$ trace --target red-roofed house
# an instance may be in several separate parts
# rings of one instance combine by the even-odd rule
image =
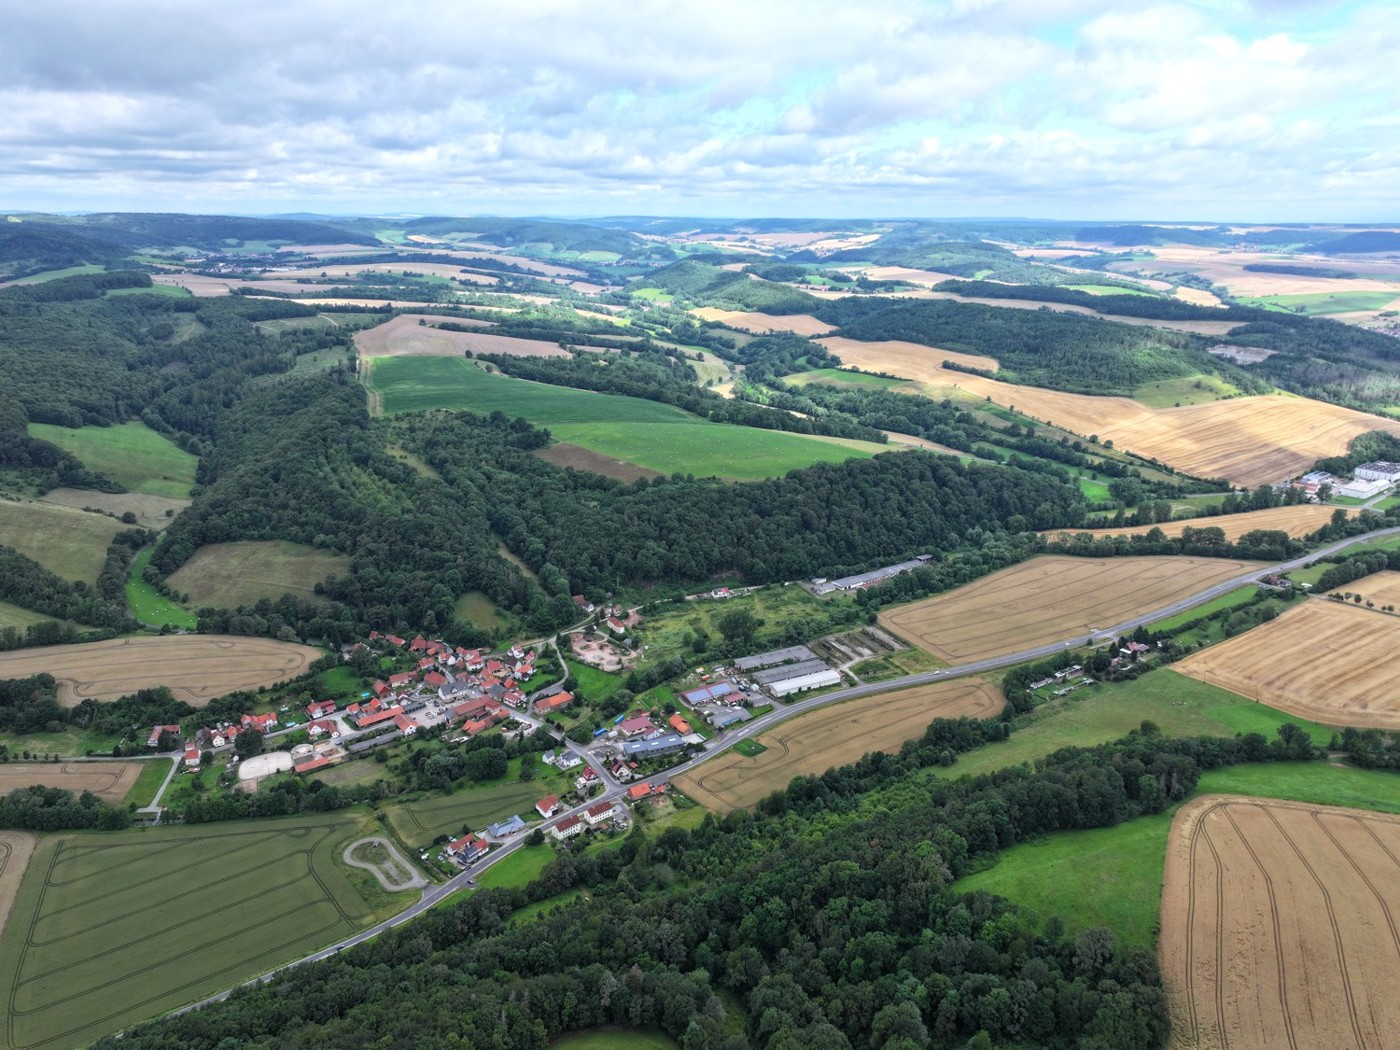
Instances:
[[[493,659],[485,664],[485,673],[498,679],[504,678],[508,674],[508,670],[505,665],[498,660]]]
[[[396,728],[405,735],[414,735],[419,727],[417,723],[401,713],[393,715],[393,722]]]
[[[307,773],[336,764],[338,760],[338,757],[326,756],[318,756],[294,765],[295,772],[302,774]]]
[[[573,595],[572,600],[577,607],[583,612],[587,614],[595,611],[596,606],[592,603],[583,595]]]
[[[308,705],[305,709],[309,718],[314,719],[320,719],[332,714],[337,710],[337,705],[335,701],[330,700],[326,700]]]
[[[692,732],[692,728],[686,720],[679,714],[673,714],[668,720],[668,724],[679,733],[683,735],[688,735]]]
[[[480,698],[467,701],[452,707],[450,712],[452,720],[471,720],[481,716],[490,710],[492,703],[488,698]]]
[[[652,731],[656,728],[647,715],[640,715],[623,721],[619,727],[624,736],[632,737],[642,735]]]
[[[437,689],[446,684],[447,680],[444,675],[436,671],[429,671],[423,678],[424,684],[430,688]]]
[[[332,720],[319,720],[308,723],[307,728],[308,737],[314,740],[328,735],[333,739],[339,738],[339,730],[336,722]]]
[[[385,635],[384,638],[392,644],[398,647],[402,647],[406,644],[403,638],[393,635]]]
[[[413,682],[415,675],[411,672],[403,672],[390,676],[389,681],[390,686],[396,689],[401,688]]]
[[[377,698],[382,698],[391,692],[390,686],[385,681],[376,680],[371,687],[374,694]]]
[[[183,764],[187,767],[193,768],[199,766],[201,759],[201,751],[197,745],[191,743],[186,746],[183,757]]]
[[[571,692],[560,692],[535,703],[534,710],[537,714],[548,714],[566,707],[575,698]]]
[[[168,733],[178,738],[180,735],[180,729],[179,725],[158,725],[153,727],[152,731],[148,739],[147,747],[154,748],[159,746],[160,738],[163,733]]]
[[[589,808],[584,815],[584,819],[590,826],[594,826],[609,818],[613,814],[614,804],[610,802],[601,802]]]
[[[377,640],[381,637],[381,633],[376,630],[371,630],[369,633],[369,640]]]
[[[551,795],[541,799],[537,802],[535,807],[542,817],[547,818],[551,817],[558,809],[560,804],[557,795]]]
[[[427,650],[427,641],[421,635],[417,635],[412,641],[409,646],[411,652],[422,652]]]
[[[626,794],[627,800],[634,801],[648,797],[652,792],[651,785],[644,783],[630,786],[627,790]]]
[[[614,616],[608,616],[605,621],[608,627],[616,634],[621,635],[626,633],[626,627],[622,622]]]
[[[417,666],[418,670],[422,671],[433,667],[436,662],[433,657],[429,656],[424,658],[418,662]]]
[[[275,712],[269,712],[257,715],[244,713],[239,723],[243,729],[254,729],[265,733],[278,725],[278,720]]]
[[[450,654],[450,647],[440,641],[435,640],[428,642],[427,651],[430,655],[437,656],[446,654]]]
[[[581,833],[585,829],[582,821],[576,816],[566,817],[550,830],[555,838],[562,840],[569,838]]]
[[[486,853],[489,849],[489,843],[473,833],[468,833],[448,844],[446,848],[447,853],[464,861],[471,861]]]

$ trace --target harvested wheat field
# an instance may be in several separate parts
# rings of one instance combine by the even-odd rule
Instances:
[[[1312,504],[1278,507],[1253,512],[1193,518],[1153,525],[1112,528],[1048,530],[1041,533],[1051,539],[1081,535],[1100,537],[1145,535],[1153,529],[1161,529],[1167,537],[1178,537],[1185,528],[1201,529],[1214,527],[1222,529],[1227,540],[1232,542],[1249,532],[1257,530],[1286,531],[1291,538],[1300,538],[1316,531],[1330,522],[1336,508]]]
[[[952,361],[962,366],[993,372],[999,371],[1000,364],[995,358],[946,350],[911,342],[895,340],[865,342],[844,337],[827,337],[817,341],[847,364],[871,372],[880,372],[926,382],[946,382],[948,376],[962,375],[942,368],[943,361]]]
[[[1383,571],[1365,577],[1335,589],[1331,593],[1344,593],[1361,594],[1364,603],[1369,600],[1377,607],[1388,605],[1400,606],[1400,572],[1390,571]]]
[[[1172,1018],[1172,1046],[1181,1050],[1229,1048],[1382,1048],[1394,1045],[1400,1026],[1400,928],[1400,817],[1356,810],[1233,796],[1205,796],[1183,807],[1174,818],[1166,859],[1161,915],[1160,959]]]
[[[567,353],[558,344],[541,340],[519,339],[474,332],[459,332],[431,327],[438,323],[463,324],[474,327],[489,327],[489,322],[477,320],[413,314],[399,316],[381,325],[354,333],[354,342],[362,357],[396,356],[462,356],[465,351],[548,357],[567,357]]]
[[[989,575],[948,593],[881,612],[878,623],[949,663],[957,664],[1013,653],[1105,629],[1139,614],[1154,612],[1205,588],[1262,567],[1258,563],[1225,559],[1164,556],[1099,559],[1050,556],[1036,558]]]
[[[819,709],[786,722],[756,738],[767,750],[751,758],[733,750],[696,771],[683,774],[673,781],[681,791],[710,809],[721,812],[747,807],[786,785],[797,775],[816,775],[854,761],[871,751],[897,752],[903,742],[920,736],[936,718],[990,717],[1000,712],[1006,701],[997,688],[982,679],[964,679],[856,699]]]
[[[20,788],[38,785],[67,789],[77,795],[88,790],[107,803],[115,805],[122,802],[139,776],[146,763],[141,761],[113,762],[13,763],[0,764],[0,796]],[[168,770],[168,763],[164,763],[162,767]]]
[[[1310,598],[1277,618],[1184,659],[1174,669],[1297,716],[1329,725],[1400,730],[1400,662],[1391,657],[1400,640],[1400,617],[1326,599]],[[1370,578],[1356,582],[1364,588]]]
[[[1092,435],[1199,477],[1223,477],[1237,485],[1251,487],[1281,480],[1307,470],[1318,458],[1344,454],[1350,441],[1364,431],[1383,430],[1400,435],[1399,421],[1300,397],[1279,395],[1241,397],[1176,408],[1153,409],[1128,397],[1100,397],[1005,383],[995,379],[943,369],[940,362],[957,357],[945,351],[916,344],[868,343],[844,339],[818,339],[845,363],[867,371],[901,376],[927,385],[923,393],[936,398],[956,394],[1011,407],[1028,416],[1086,436]]]
[[[352,264],[308,269],[299,273],[302,277],[315,279],[320,283],[327,283],[321,275],[328,279],[350,277],[368,273],[375,273],[396,276],[406,273],[422,276],[434,276],[456,281],[465,281],[481,284],[494,284],[500,282],[498,277],[472,273],[463,273],[461,266],[438,263],[396,262],[391,264],[377,263]]]
[[[59,681],[58,702],[73,707],[85,699],[112,700],[142,688],[166,685],[177,698],[198,708],[218,696],[237,690],[252,690],[303,674],[324,653],[310,646],[262,638],[219,635],[174,635],[157,637],[145,636],[0,653],[0,679],[22,678],[41,673],[50,673]]]
[[[808,314],[773,315],[756,312],[740,312],[711,307],[693,309],[691,313],[707,321],[717,321],[730,327],[759,333],[778,332],[789,332],[803,336],[818,336],[833,331],[833,327]]]
[[[0,831],[0,933],[3,933],[8,917],[37,841],[35,836],[26,832],[14,831]]]

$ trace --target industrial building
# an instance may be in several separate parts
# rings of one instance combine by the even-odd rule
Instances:
[[[780,679],[769,684],[767,688],[774,697],[781,698],[796,693],[840,684],[842,680],[840,675],[837,671],[824,667],[820,670],[813,671],[803,675]]]
[[[627,741],[622,744],[622,752],[625,757],[636,759],[644,759],[684,748],[686,742],[678,733],[669,733],[652,739]]]
[[[819,583],[814,586],[815,593],[820,596],[837,591],[849,591],[867,588],[885,580],[909,571],[925,566],[933,560],[932,555],[919,555],[916,559],[884,567],[864,573]]]
[[[734,661],[734,666],[738,671],[749,672],[783,664],[800,662],[818,658],[815,653],[805,645],[800,645],[740,658]]]
[[[1372,481],[1383,481],[1389,483],[1400,481],[1400,463],[1385,461],[1372,461],[1356,467],[1353,473],[1357,479]]]

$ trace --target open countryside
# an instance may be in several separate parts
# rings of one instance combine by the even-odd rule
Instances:
[[[981,679],[967,679],[919,687],[848,701],[803,715],[757,738],[768,749],[752,758],[733,750],[696,772],[689,772],[675,779],[676,786],[711,810],[722,812],[749,807],[769,794],[785,787],[794,776],[816,774],[851,762],[872,751],[897,752],[904,741],[918,736],[936,718],[992,718],[1006,703],[996,687]]]
[[[465,352],[554,357],[566,357],[568,353],[557,344],[533,339],[519,339],[482,332],[463,332],[439,329],[433,325],[445,323],[469,326],[487,326],[488,322],[465,318],[404,314],[376,327],[355,333],[354,342],[361,356],[368,358],[399,356],[439,356],[462,357]]]
[[[261,598],[278,599],[286,592],[304,600],[315,599],[314,587],[329,575],[343,574],[349,566],[350,558],[307,546],[283,541],[241,541],[203,546],[178,570],[169,577],[170,586],[178,593],[189,594],[189,606],[196,609],[207,606],[229,608],[255,604]]]
[[[1365,728],[1400,729],[1400,662],[1389,657],[1400,640],[1400,616],[1357,607],[1353,604],[1313,597],[1270,622],[1186,658],[1176,666],[1181,672],[1299,716],[1327,724]],[[1357,580],[1359,590],[1370,582]]]
[[[1175,1047],[1385,1047],[1400,1029],[1400,1002],[1393,993],[1400,980],[1400,818],[1361,811],[1216,796],[1196,800],[1177,813],[1167,856],[1163,891],[1161,960],[1173,1016]]]
[[[0,499],[0,545],[11,546],[63,579],[94,584],[101,573],[107,548],[114,536],[125,527],[119,522],[103,515],[51,505]]]
[[[194,481],[197,457],[183,450],[168,438],[152,430],[142,422],[130,422],[107,427],[85,427],[74,429],[45,424],[30,424],[29,433],[73,453],[89,470],[107,475],[133,493],[177,499],[187,498]]]
[[[84,762],[34,763],[12,762],[0,764],[0,796],[19,788],[39,785],[62,788],[78,794],[88,790],[109,804],[119,804],[123,802],[143,770],[150,763],[139,761],[126,762]],[[169,766],[165,760],[155,760],[162,768],[168,770]]]
[[[1157,528],[1167,537],[1179,537],[1184,529],[1220,528],[1228,541],[1234,542],[1247,533],[1258,530],[1279,530],[1296,539],[1313,533],[1330,522],[1337,508],[1312,504],[1299,504],[1243,513],[1189,518],[1153,525],[1054,530],[1042,533],[1051,539],[1063,536],[1089,535],[1097,537],[1146,535]]]
[[[372,911],[340,867],[338,857],[360,823],[354,818],[323,816],[257,824],[169,827],[104,835],[65,835],[44,837],[34,855],[0,942],[0,992],[3,996],[5,1046],[15,1048],[61,1048],[74,1046],[256,975],[331,940],[352,933],[373,919]]]
[[[315,647],[257,637],[182,635],[137,637],[0,653],[0,678],[22,678],[41,673],[51,673],[59,682],[58,702],[74,707],[85,699],[112,700],[144,688],[167,685],[176,697],[198,707],[214,698],[235,690],[252,690],[303,674],[323,652]]]
[[[1097,560],[1054,556],[1035,558],[980,579],[946,594],[880,612],[879,623],[942,659],[955,664],[1019,651],[1092,631],[1123,621],[1134,613],[1158,609],[1211,585],[1259,567],[1256,563],[1224,559],[1183,557],[1128,557]]]

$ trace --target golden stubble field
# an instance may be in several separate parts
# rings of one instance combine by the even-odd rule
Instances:
[[[1307,469],[1320,457],[1344,454],[1351,439],[1372,429],[1400,435],[1400,420],[1394,420],[1296,396],[1268,395],[1241,397],[1176,408],[1151,408],[1127,397],[1099,397],[1010,384],[990,378],[943,369],[940,362],[955,356],[944,350],[901,343],[895,351],[884,343],[818,339],[844,362],[863,370],[901,376],[925,385],[924,394],[938,398],[951,395],[992,402],[1085,436],[1093,436],[1200,477],[1223,477],[1238,485],[1251,487],[1288,478]]]
[[[361,357],[404,356],[462,356],[464,352],[509,354],[518,356],[565,357],[569,355],[555,342],[513,338],[480,332],[460,332],[430,327],[435,323],[449,322],[489,328],[489,323],[483,321],[414,314],[399,316],[381,325],[355,333],[353,340]]]
[[[952,665],[1017,652],[1101,630],[1139,614],[1157,610],[1215,584],[1259,568],[1259,563],[1226,559],[1165,556],[1104,559],[1048,556],[1038,557],[987,576],[948,593],[880,612],[878,623]]]
[[[67,789],[78,795],[88,790],[109,804],[120,804],[138,778],[146,763],[142,761],[23,763],[19,762],[0,764],[0,796],[20,788],[38,785]],[[164,770],[168,771],[168,763],[161,763]]]
[[[1400,817],[1356,810],[1232,796],[1205,796],[1184,806],[1174,818],[1166,860],[1161,915],[1160,958],[1172,1019],[1172,1046],[1178,1050],[1215,1050],[1219,1048],[1381,1048],[1394,1045],[1400,1026],[1400,931]]]
[[[752,758],[732,750],[694,772],[685,773],[675,779],[676,786],[689,797],[718,813],[751,806],[772,792],[784,788],[797,775],[815,775],[852,762],[871,751],[896,752],[905,741],[922,735],[930,723],[939,718],[989,718],[1000,712],[1006,702],[998,689],[982,679],[962,679],[852,700],[819,709],[783,723],[757,738],[768,750]]]
[[[324,653],[310,646],[264,638],[220,635],[145,636],[0,653],[0,678],[13,679],[49,672],[59,681],[58,701],[65,706],[75,706],[84,699],[111,700],[143,688],[165,685],[179,699],[199,708],[216,697],[235,690],[252,690],[301,675]]]
[[[0,933],[3,933],[11,909],[37,842],[36,836],[23,831],[0,831]]]
[[[1400,641],[1400,617],[1314,596],[1271,621],[1190,656],[1176,665],[1175,670],[1302,718],[1330,725],[1400,730],[1400,662],[1392,658]],[[1381,591],[1370,576],[1347,586],[1368,597]]]
[[[1099,537],[1145,535],[1154,529],[1160,529],[1168,537],[1180,536],[1184,528],[1202,528],[1215,527],[1223,530],[1227,539],[1232,542],[1248,532],[1259,530],[1286,531],[1291,538],[1300,538],[1313,532],[1329,523],[1336,508],[1313,504],[1303,504],[1294,506],[1278,507],[1253,512],[1193,518],[1153,525],[1113,528],[1047,530],[1041,534],[1051,539],[1063,536],[1089,535]]]
[[[833,327],[808,314],[773,315],[756,312],[742,312],[711,307],[695,308],[691,313],[705,321],[716,321],[731,327],[759,333],[778,332],[789,332],[803,336],[819,336],[833,331]]]

